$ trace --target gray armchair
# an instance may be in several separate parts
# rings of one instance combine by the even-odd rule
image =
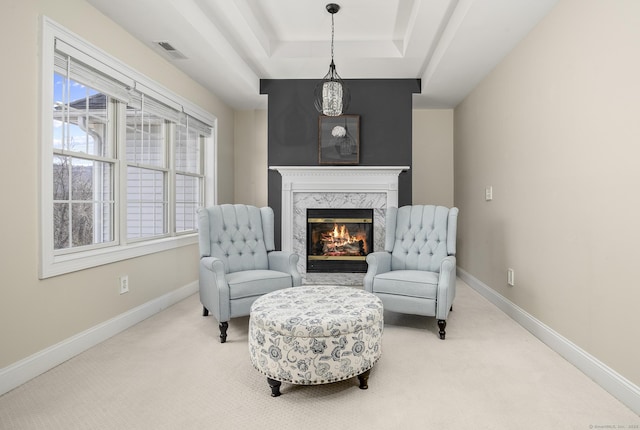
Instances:
[[[427,316],[435,316],[438,322],[440,339],[445,339],[446,321],[455,296],[456,276],[456,237],[458,209],[429,205],[414,205],[387,209],[385,223],[386,227],[384,251],[370,253],[367,257],[368,270],[364,278],[364,289],[380,297],[386,310],[402,313]]]
[[[298,255],[282,251],[275,251],[274,234],[274,214],[272,209],[268,207],[258,208],[254,206],[225,204],[206,208],[198,208],[198,213],[200,261],[199,266],[199,291],[205,317],[211,312],[219,323],[221,343],[226,342],[228,322],[231,318],[249,315],[251,305],[258,297],[272,291],[301,285],[302,279],[297,269]]]

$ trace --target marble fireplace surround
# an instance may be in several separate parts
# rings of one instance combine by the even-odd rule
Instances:
[[[374,251],[382,250],[384,245],[384,236],[385,208],[398,206],[398,178],[401,172],[408,170],[410,166],[270,166],[269,169],[278,171],[282,177],[281,239],[282,249],[294,252],[300,255],[298,268],[305,284],[322,284],[361,285],[364,273],[306,273],[306,208],[370,208],[374,210]]]

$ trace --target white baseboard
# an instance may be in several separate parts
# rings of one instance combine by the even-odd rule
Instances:
[[[521,325],[553,350],[563,357],[637,414],[640,415],[640,388],[588,353],[525,311],[467,272],[458,267],[457,272],[459,278]]]
[[[0,370],[0,396],[62,363],[155,314],[184,299],[198,291],[198,283],[196,281],[128,311],[50,347],[43,350]]]

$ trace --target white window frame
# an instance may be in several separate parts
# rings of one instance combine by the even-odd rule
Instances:
[[[88,55],[108,73],[127,77],[164,102],[169,101],[178,106],[185,112],[212,127],[212,135],[205,139],[203,158],[205,163],[204,172],[205,176],[203,194],[203,202],[207,207],[217,201],[217,183],[215,179],[217,154],[217,118],[191,102],[175,94],[66,29],[52,20],[43,16],[42,21],[40,96],[41,104],[39,165],[40,163],[39,192],[40,259],[39,276],[42,279],[141,256],[173,249],[198,243],[197,233],[178,233],[170,232],[171,236],[154,239],[127,241],[122,220],[126,215],[126,208],[124,202],[126,198],[126,186],[117,174],[114,190],[116,194],[115,225],[120,232],[115,245],[95,248],[73,252],[55,253],[53,242],[53,192],[52,188],[53,162],[52,142],[53,138],[52,122],[53,100],[54,47],[56,38]],[[126,160],[123,153],[119,153],[117,165],[126,167]],[[172,216],[173,209],[169,208],[168,216]]]

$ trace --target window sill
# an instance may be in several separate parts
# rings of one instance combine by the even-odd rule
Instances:
[[[124,246],[118,246],[93,250],[84,252],[64,255],[54,256],[49,259],[43,258],[39,278],[44,279],[64,274],[78,271],[133,258],[191,245],[198,243],[198,236],[196,232],[191,234],[135,243]]]

